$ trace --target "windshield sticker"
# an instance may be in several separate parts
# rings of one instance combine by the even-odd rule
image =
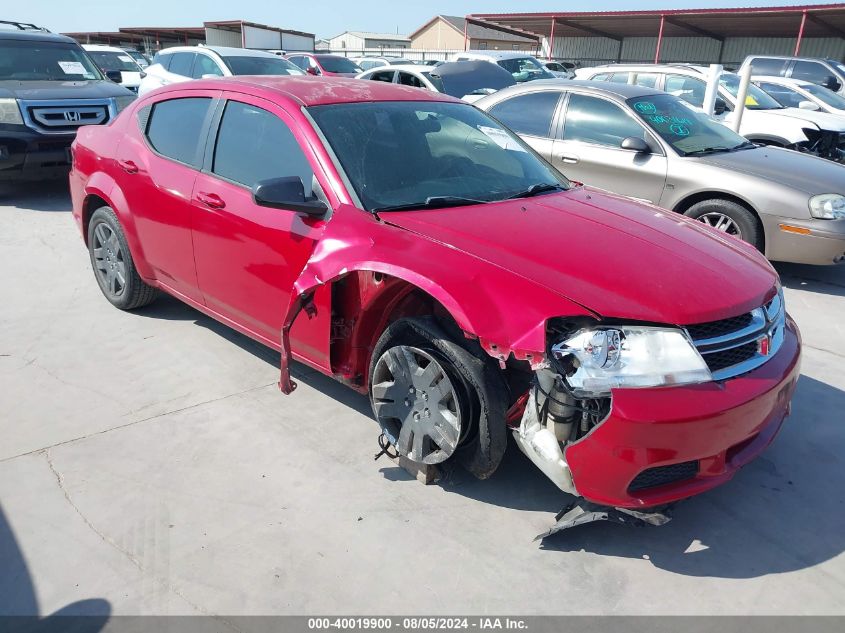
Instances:
[[[502,148],[506,150],[525,152],[526,150],[509,136],[507,133],[499,129],[491,127],[479,125],[477,129],[480,131]]]
[[[131,62],[133,61],[132,58],[127,55],[118,55],[118,59],[121,61],[126,62]]]
[[[652,114],[656,113],[656,105],[651,102],[642,101],[635,104],[635,109],[639,112],[643,114]]]
[[[685,137],[690,135],[690,129],[683,125],[678,124],[674,124],[670,126],[669,131],[676,136]]]
[[[745,106],[755,106],[759,105],[758,101],[756,100],[754,96],[750,94],[746,96]]]
[[[62,70],[65,74],[76,75],[87,75],[88,73],[82,63],[74,61],[59,61],[58,64]]]

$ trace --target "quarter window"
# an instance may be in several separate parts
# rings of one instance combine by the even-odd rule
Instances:
[[[490,109],[491,114],[513,130],[519,134],[542,137],[551,137],[551,126],[557,104],[562,94],[554,90],[527,94],[511,98],[497,104]]]
[[[609,101],[589,96],[577,94],[571,94],[567,108],[564,135],[564,140],[569,140],[620,148],[623,140],[629,137],[636,137],[646,139],[644,128],[624,112],[620,107]]]
[[[187,77],[191,77],[191,68],[196,54],[189,52],[177,52],[172,55],[172,59],[168,69],[171,73]]]
[[[236,101],[228,101],[224,112],[217,138],[212,169],[213,173],[249,187],[262,180],[281,177],[298,176],[302,179],[306,196],[310,196],[312,191],[313,170],[290,129],[279,117],[261,108]]]
[[[149,142],[157,152],[171,159],[190,165],[195,165],[199,142],[206,114],[211,102],[210,98],[196,98],[192,97],[161,101],[153,105],[147,128],[146,136]]]

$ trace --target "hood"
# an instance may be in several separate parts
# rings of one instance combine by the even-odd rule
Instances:
[[[13,98],[25,100],[76,99],[93,99],[126,96],[133,96],[132,92],[123,87],[108,80],[74,81],[27,81],[7,80],[0,82],[0,98]]]
[[[569,191],[518,200],[455,208],[381,213],[381,220],[462,251],[546,288],[603,316],[632,320],[681,325],[708,322],[742,314],[763,304],[772,294],[778,277],[767,261],[749,246],[683,216],[611,194],[581,187]],[[518,309],[520,296],[513,296],[514,309]]]
[[[803,110],[796,108],[786,108],[782,110],[766,110],[765,112],[778,116],[785,116],[815,123],[821,130],[827,130],[845,132],[845,118],[840,115],[817,111]]]
[[[824,193],[845,193],[845,166],[822,158],[782,148],[772,147],[763,147],[754,149],[723,153],[700,157],[689,157],[682,160],[690,160],[763,179],[813,195]]]

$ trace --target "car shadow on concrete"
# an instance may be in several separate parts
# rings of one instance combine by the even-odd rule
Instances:
[[[0,183],[0,206],[9,206],[27,211],[48,212],[70,212],[72,207],[67,179],[60,179],[36,182],[8,183]]]
[[[70,631],[77,633],[97,633],[104,628],[110,617],[112,609],[110,603],[103,599],[87,599],[74,602],[47,616],[40,616],[38,602],[33,579],[11,527],[1,506],[0,508],[0,630],[11,633],[54,633]],[[56,579],[45,579],[45,585],[53,584]]]
[[[781,281],[784,287],[792,289],[807,291],[815,293],[837,296],[845,296],[845,264],[826,266],[814,266],[798,264],[780,263],[773,264],[781,277]]]
[[[646,559],[659,568],[689,576],[733,578],[749,578],[809,568],[845,552],[845,533],[840,522],[845,509],[845,440],[838,420],[823,416],[823,412],[845,411],[845,392],[803,375],[793,400],[793,413],[772,446],[728,483],[701,496],[676,504],[671,522],[664,526],[639,528],[600,522],[565,530],[542,541],[539,546],[551,555],[556,552],[587,551],[606,556]],[[554,523],[554,517],[572,498],[556,488],[519,450],[512,440],[501,465],[489,480],[479,481],[460,467],[444,466],[439,484],[445,492],[520,511],[549,512],[548,528]],[[193,320],[277,368],[279,354],[168,296],[137,313],[152,318]],[[334,380],[295,362],[291,369],[294,378],[363,415],[372,416],[368,399]],[[417,485],[408,473],[386,461],[380,473],[389,480]],[[524,534],[526,544],[536,535]],[[379,430],[373,421],[374,440]]]

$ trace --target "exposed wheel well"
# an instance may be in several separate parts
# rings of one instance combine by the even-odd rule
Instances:
[[[694,205],[705,200],[716,200],[714,199],[728,200],[742,206],[752,213],[755,218],[760,230],[760,234],[764,242],[763,245],[765,248],[765,234],[761,220],[756,210],[744,200],[734,195],[728,193],[716,191],[700,192],[689,196],[677,204],[673,210],[679,213],[684,213]]]
[[[84,200],[82,210],[82,221],[83,235],[86,245],[88,244],[88,228],[91,215],[99,208],[103,206],[108,206],[108,204],[105,200],[98,196],[90,193]]]

